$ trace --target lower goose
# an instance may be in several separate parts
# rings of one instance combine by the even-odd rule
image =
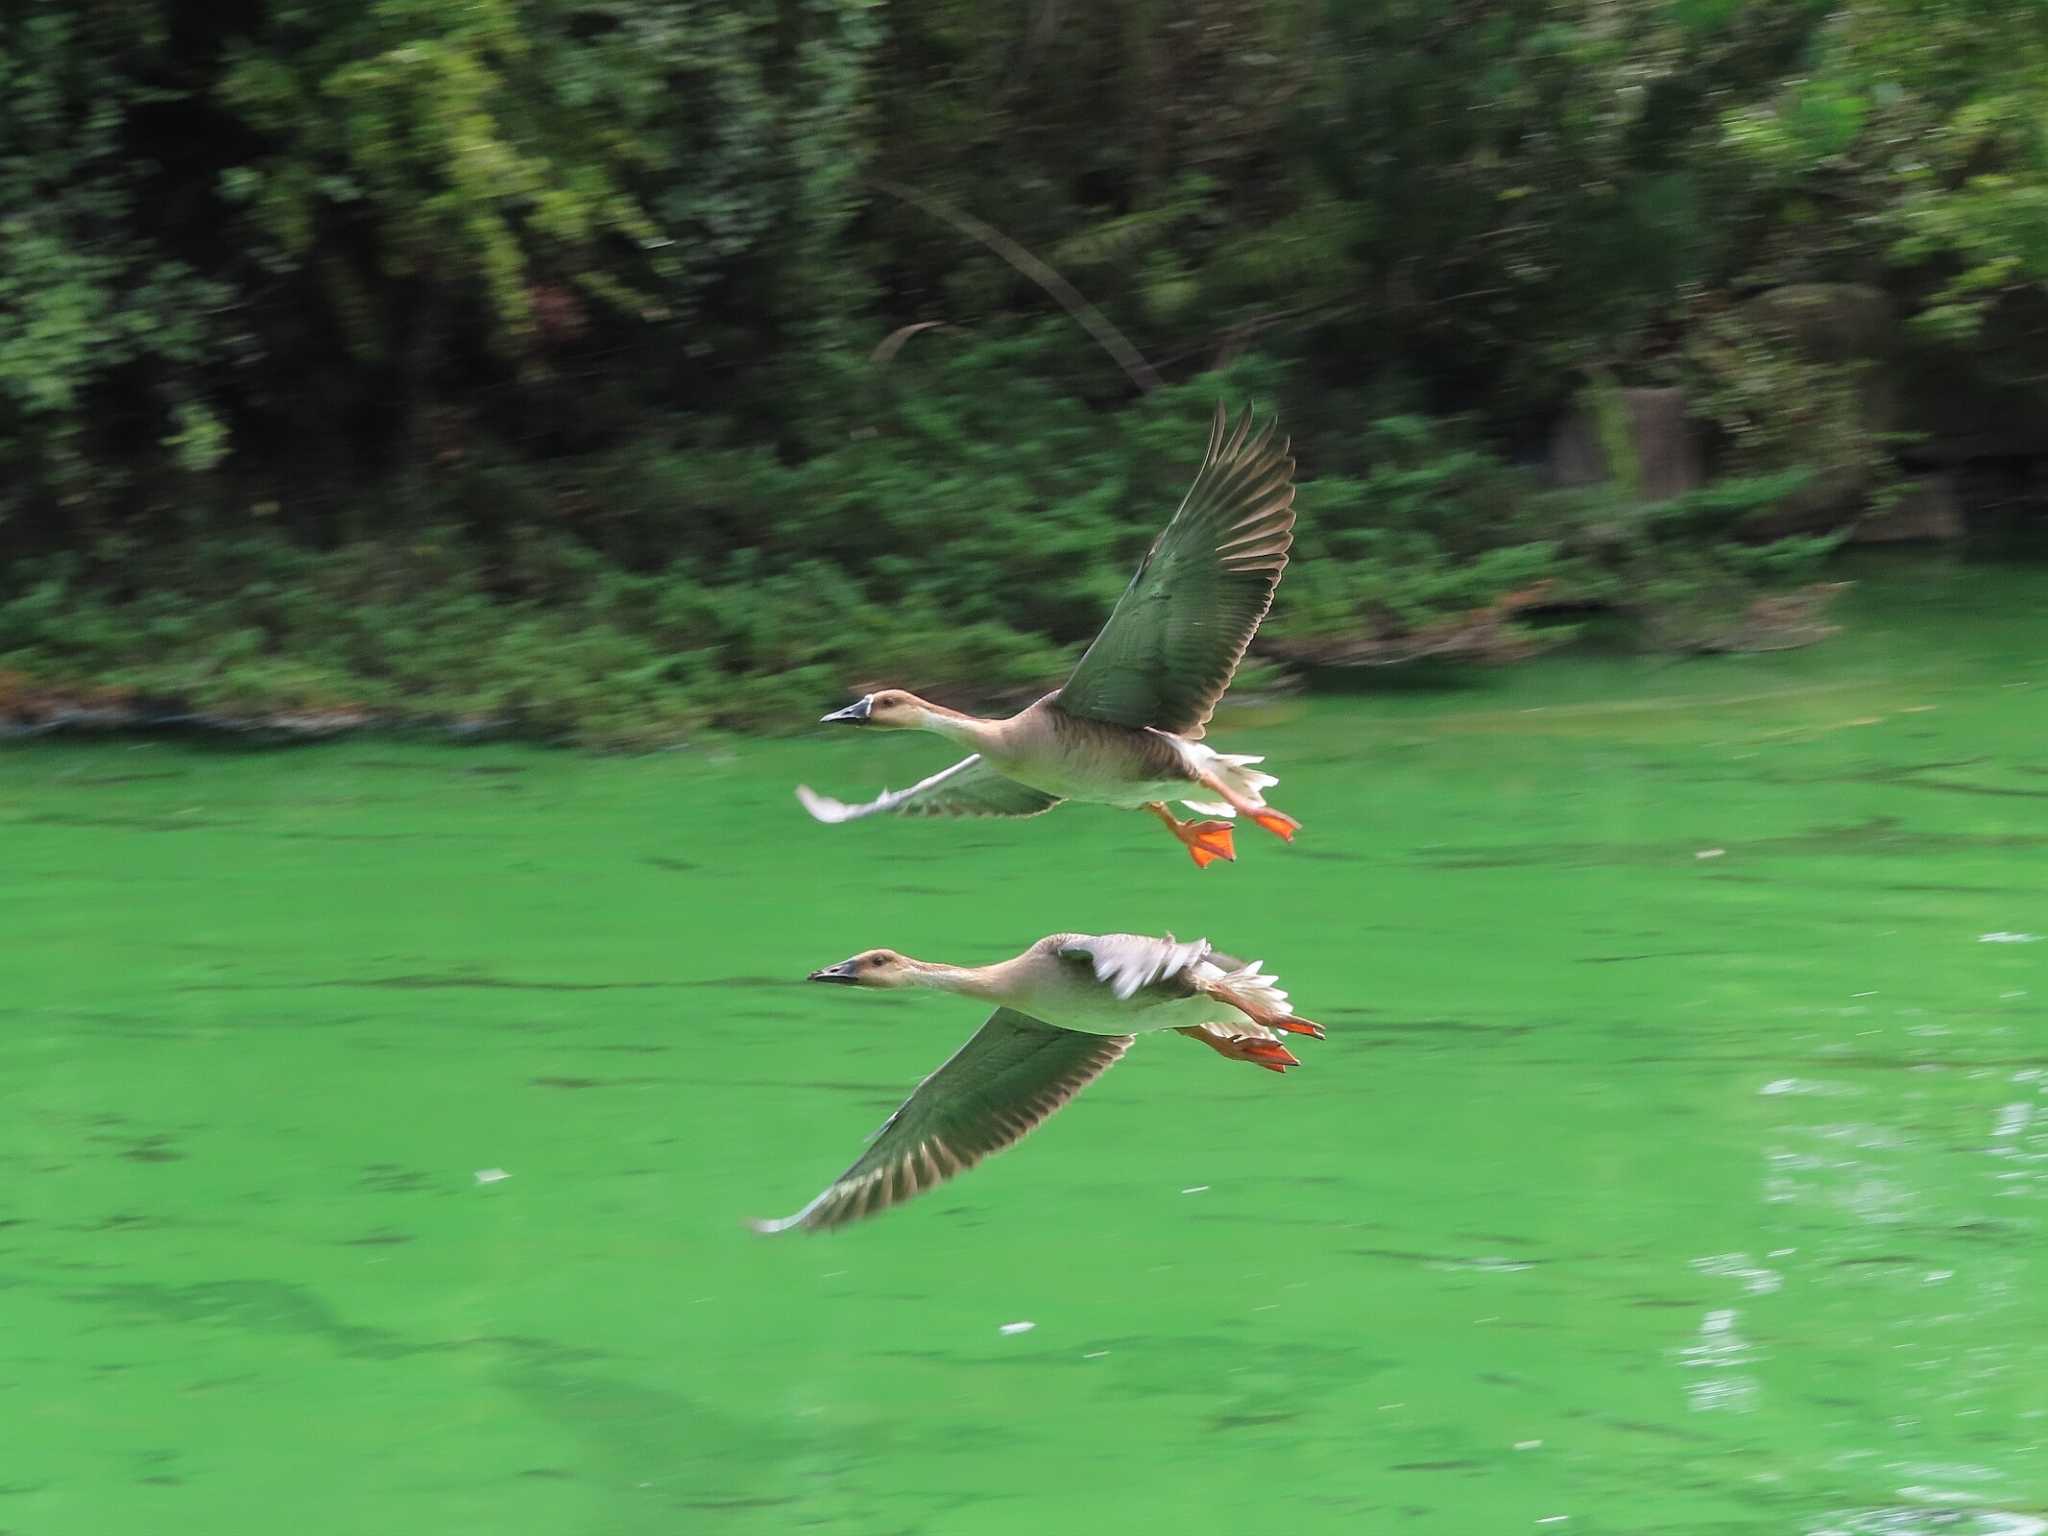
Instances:
[[[934,1187],[1020,1140],[1116,1062],[1139,1034],[1172,1030],[1198,1040],[1226,1057],[1281,1072],[1300,1063],[1281,1041],[1289,1033],[1324,1038],[1322,1026],[1296,1016],[1285,993],[1259,962],[1245,963],[1214,951],[1205,939],[1182,944],[1167,936],[1057,934],[1042,939],[1012,959],[976,968],[920,961],[887,949],[870,950],[811,974],[811,981],[877,988],[930,988],[993,1003],[996,1009],[977,1033],[918,1087],[877,1132],[865,1154],[802,1210],[784,1219],[751,1223],[760,1232],[831,1229],[879,1212]]]

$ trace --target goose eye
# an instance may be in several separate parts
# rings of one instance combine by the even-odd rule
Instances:
[[[884,963],[882,957],[878,956],[870,956],[867,963],[872,968],[879,968]]]

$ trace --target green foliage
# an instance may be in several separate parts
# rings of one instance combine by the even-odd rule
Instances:
[[[276,533],[193,540],[152,557],[148,585],[134,591],[128,543],[22,562],[0,608],[0,671],[52,683],[86,683],[229,715],[353,711],[388,719],[459,721],[605,745],[653,745],[707,726],[758,727],[803,720],[850,688],[895,683],[965,703],[1023,703],[1060,676],[1099,626],[1183,488],[1216,398],[1287,400],[1287,374],[1256,355],[1114,414],[1091,411],[1025,366],[1034,346],[1013,342],[927,353],[866,431],[831,452],[792,464],[751,448],[637,448],[567,466],[541,484],[512,462],[469,466],[444,477],[421,527],[316,552]],[[1636,607],[1653,587],[1665,604],[1701,587],[1744,593],[1797,577],[1786,545],[1752,556],[1740,547],[1742,520],[1798,482],[1738,482],[1663,508],[1546,492],[1458,425],[1401,416],[1361,423],[1355,454],[1372,467],[1359,477],[1309,477],[1301,486],[1297,560],[1270,633],[1277,653],[1308,659],[1346,655],[1361,636],[1400,642],[1545,581],[1555,602]]]
[[[1883,260],[1895,268],[1895,285],[1911,306],[1910,324],[1929,339],[1949,346],[1980,346],[1996,313],[2015,318],[2036,312],[2048,282],[2048,32],[2038,6],[1989,0],[1855,0],[1815,36],[1809,69],[1772,96],[1727,111],[1722,138],[1748,182],[1743,193],[1751,211],[1772,221],[1760,243],[1759,264],[1795,280]]]
[[[1895,490],[1900,383],[1933,347],[1953,377],[2035,408],[2048,367],[2048,27],[2006,0],[1389,0],[1133,0],[992,10],[971,0],[284,0],[217,8],[116,0],[88,7],[15,7],[0,24],[0,595],[12,669],[215,701],[350,699],[400,714],[478,715],[612,737],[643,707],[660,735],[694,722],[751,723],[875,677],[990,696],[1038,685],[1102,617],[1180,486],[1216,393],[1281,405],[1304,464],[1302,549],[1271,635],[1305,658],[1464,633],[1476,654],[1511,654],[1527,595],[1631,613],[1739,609],[1764,586],[1801,580],[1836,529]],[[1644,507],[1621,390],[1681,385],[1728,483],[1671,505]],[[1565,497],[1510,464],[1575,403],[1591,410],[1615,483]],[[1144,394],[1022,272],[1037,257],[1084,293],[1170,385]],[[1766,299],[1867,291],[1884,336],[1832,349]]]
[[[218,465],[224,444],[199,423],[200,374],[222,341],[214,316],[227,300],[226,287],[197,273],[144,230],[141,214],[144,172],[123,143],[124,114],[147,107],[159,94],[120,74],[84,21],[60,9],[34,9],[0,28],[0,521],[34,506],[72,526],[78,515],[103,506],[126,485],[128,464],[117,445],[142,422],[168,427],[171,412],[184,407],[176,431],[202,434],[184,451],[187,463]]]

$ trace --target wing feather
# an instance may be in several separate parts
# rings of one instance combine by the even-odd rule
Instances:
[[[1208,941],[1200,939],[1184,944],[1167,937],[1117,934],[1098,936],[1073,936],[1058,950],[1062,958],[1084,961],[1091,966],[1096,979],[1110,988],[1118,1000],[1127,1000],[1146,987],[1167,986],[1178,996],[1191,992],[1194,968],[1211,952]]]
[[[1104,627],[1055,699],[1068,714],[1134,727],[1152,727],[1198,740],[1272,602],[1292,541],[1295,464],[1285,439],[1274,445],[1272,421],[1254,435],[1249,409],[1233,432],[1219,403],[1204,460],[1183,503],[1151,548]]]
[[[977,753],[901,791],[886,791],[867,803],[849,804],[820,794],[801,784],[796,791],[798,800],[815,820],[828,823],[846,822],[878,814],[893,814],[910,817],[1026,817],[1038,815],[1061,803],[1060,798],[1011,780],[987,765]]]
[[[1132,1036],[1095,1036],[1058,1029],[1014,1010],[999,1007],[976,1034],[922,1083],[877,1132],[866,1152],[813,1201],[789,1218],[752,1223],[758,1231],[827,1230],[869,1216],[921,1194],[1020,1140],[1114,1064],[1132,1044]]]

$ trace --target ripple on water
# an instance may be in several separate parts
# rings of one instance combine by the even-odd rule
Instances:
[[[1875,1508],[1830,1513],[1823,1517],[1825,1523],[1812,1528],[1807,1536],[2048,1536],[2048,1520],[2016,1511],[1977,1508],[1962,1509],[1934,1504]],[[1942,1495],[1917,1488],[1913,1491],[1939,1500]]]
[[[1693,1374],[1685,1386],[1688,1403],[1694,1412],[1747,1411],[1754,1406],[1760,1385],[1748,1368],[1759,1358],[1749,1340],[1737,1330],[1738,1309],[1720,1308],[1706,1311],[1694,1342],[1679,1348],[1676,1355],[1682,1367]]]

